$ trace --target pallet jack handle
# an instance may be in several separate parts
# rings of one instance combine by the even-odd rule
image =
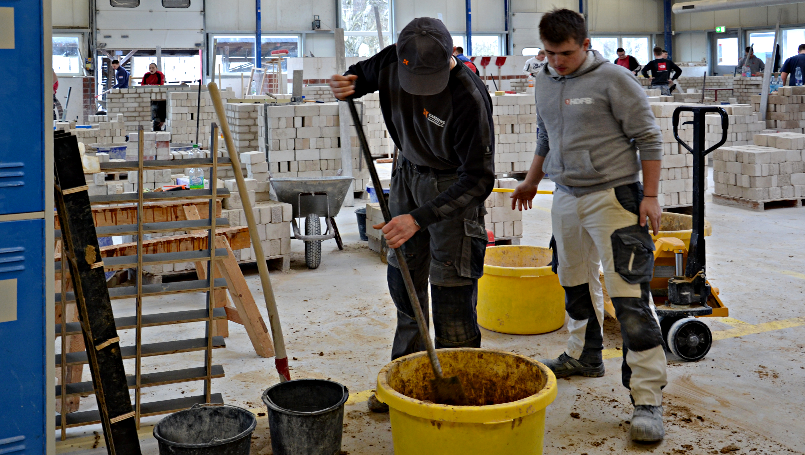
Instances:
[[[705,254],[705,214],[704,210],[706,167],[705,157],[726,142],[729,125],[728,115],[724,109],[716,106],[681,106],[674,110],[672,119],[673,133],[675,138],[680,145],[693,154],[693,172],[692,229],[689,253],[685,273],[685,277],[692,278],[701,272],[704,276],[706,263]],[[705,149],[706,113],[717,113],[721,116],[722,136],[720,140],[715,146]],[[677,134],[681,112],[693,112],[693,120],[684,123],[693,125],[693,142],[692,147],[684,142]]]

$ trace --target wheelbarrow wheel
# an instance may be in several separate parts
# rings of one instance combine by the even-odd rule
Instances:
[[[319,267],[321,260],[321,245],[322,241],[305,241],[305,258],[308,268],[315,269]],[[305,225],[305,235],[321,235],[321,226],[319,217],[315,214],[310,214],[306,216]]]

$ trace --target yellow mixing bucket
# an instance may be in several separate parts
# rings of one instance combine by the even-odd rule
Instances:
[[[658,238],[667,237],[673,237],[682,240],[689,251],[690,247],[690,241],[692,233],[692,216],[688,215],[667,212],[663,212],[661,218],[660,233],[656,236],[653,235],[653,231],[649,229],[653,239],[655,242]],[[710,236],[712,233],[712,227],[710,223],[705,220],[705,236]]]
[[[377,396],[389,406],[395,455],[463,455],[472,454],[495,455],[542,455],[544,432],[545,409],[558,395],[555,375],[542,364],[529,358],[511,353],[485,349],[439,349],[438,355],[446,376],[458,375],[469,400],[470,406],[453,406],[437,404],[426,401],[430,395],[430,380],[434,377],[426,352],[415,353],[398,359],[385,366],[378,375]]]
[[[557,276],[548,265],[551,261],[551,249],[533,246],[498,246],[487,248],[485,257],[484,272],[478,283],[478,301],[477,305],[478,323],[484,328],[498,332],[512,334],[538,334],[553,331],[562,327],[565,320],[564,293]]]

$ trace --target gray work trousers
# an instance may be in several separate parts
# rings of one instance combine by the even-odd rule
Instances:
[[[424,315],[428,320],[428,282],[430,282],[436,347],[480,347],[481,335],[477,322],[476,306],[477,300],[477,281],[482,275],[487,236],[483,217],[486,209],[481,205],[467,208],[462,216],[437,222],[418,232],[401,246]],[[403,158],[393,174],[389,196],[389,204],[392,217],[407,213],[432,201],[458,179],[457,174],[418,168]],[[390,250],[388,256],[388,283],[391,296],[397,309],[397,323],[392,350],[392,360],[425,349],[394,251]]]

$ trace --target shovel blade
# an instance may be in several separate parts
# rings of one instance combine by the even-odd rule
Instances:
[[[432,379],[430,382],[433,393],[434,403],[448,405],[463,406],[467,404],[467,398],[461,382],[457,376]]]

